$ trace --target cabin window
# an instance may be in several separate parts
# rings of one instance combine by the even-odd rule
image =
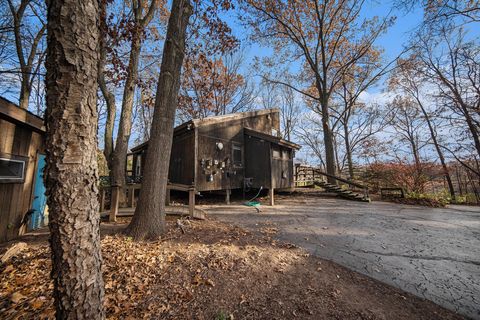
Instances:
[[[25,161],[21,160],[17,160],[2,158],[0,158],[0,182],[23,182],[24,178],[25,165]]]
[[[290,158],[290,153],[288,149],[283,149],[282,152],[282,159],[285,160],[289,160]]]
[[[242,147],[240,144],[234,143],[232,145],[232,153],[233,165],[237,167],[242,167],[243,163]]]
[[[279,147],[275,146],[272,149],[272,158],[277,159],[281,159],[281,152]]]

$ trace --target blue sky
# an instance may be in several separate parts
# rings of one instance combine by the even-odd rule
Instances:
[[[392,1],[372,0],[365,3],[363,10],[363,18],[370,18],[374,16],[384,17],[389,15],[397,17],[395,24],[388,29],[387,33],[381,36],[376,44],[385,50],[384,55],[385,61],[390,61],[396,58],[402,51],[404,46],[407,42],[411,33],[421,22],[423,17],[423,13],[421,8],[416,8],[412,11],[407,13],[400,10],[392,10],[393,5]],[[271,55],[273,51],[269,48],[263,47],[257,44],[248,43],[248,31],[239,23],[235,12],[229,12],[225,17],[233,31],[234,35],[241,41],[243,50],[245,55],[245,68],[253,62],[254,57],[259,57]],[[378,86],[370,89],[371,92],[380,92],[382,86]]]

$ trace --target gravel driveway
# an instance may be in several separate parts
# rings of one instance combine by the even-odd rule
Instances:
[[[453,206],[446,208],[429,208],[394,204],[382,202],[360,203],[332,198],[322,198],[309,194],[302,195],[278,197],[275,207],[261,206],[262,213],[258,213],[252,208],[240,204],[227,206],[200,206],[210,214],[221,220],[234,223],[252,229],[259,229],[271,223],[278,228],[278,238],[303,247],[319,257],[334,261],[351,269],[434,302],[459,313],[480,320],[480,211],[479,207]]]

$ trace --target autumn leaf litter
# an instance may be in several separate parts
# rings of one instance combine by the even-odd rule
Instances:
[[[121,234],[102,236],[103,273],[105,285],[105,306],[108,319],[270,319],[301,318],[317,319],[319,315],[326,318],[361,319],[383,318],[381,308],[391,309],[399,315],[395,308],[404,313],[419,311],[415,305],[406,308],[405,304],[417,303],[407,295],[385,287],[328,262],[311,257],[303,250],[292,244],[280,242],[274,239],[279,230],[270,224],[261,226],[259,234],[213,220],[199,221],[182,220],[183,233],[175,220],[168,222],[168,231],[164,238],[154,242],[135,242]],[[45,242],[32,244],[0,265],[0,319],[45,319],[54,317],[52,293],[53,285],[49,277],[51,264],[49,246]],[[435,318],[456,318],[456,316],[428,302],[423,302],[420,306],[430,308]],[[389,296],[392,301],[377,302],[365,293],[378,297],[378,293]],[[424,312],[422,318],[429,319]]]

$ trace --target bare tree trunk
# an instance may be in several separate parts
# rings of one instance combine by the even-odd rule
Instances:
[[[323,130],[325,149],[326,172],[331,175],[336,175],[335,156],[335,151],[333,137],[333,133],[330,127],[330,123],[328,102],[328,98],[323,94],[324,97],[321,102],[322,126]],[[328,176],[327,180],[329,183],[336,184],[336,180]]]
[[[345,123],[342,123],[344,131],[345,148],[347,159],[347,163],[349,172],[349,176],[352,181],[354,178],[354,170],[353,166],[352,153],[350,143],[350,137],[347,123],[345,120]]]
[[[140,31],[138,30],[134,32],[132,40],[129,62],[122,103],[121,115],[115,147],[111,159],[112,169],[112,186],[119,186],[123,188],[125,185],[126,163],[126,159],[128,151],[128,146],[131,133],[134,96],[138,74],[138,68],[141,46]],[[121,192],[120,202],[124,202],[124,192]]]
[[[98,39],[99,35],[98,20],[98,0],[49,0],[48,5],[48,49],[46,63],[47,75],[46,79],[47,107],[46,113],[47,135],[46,139],[47,165],[46,186],[51,219],[49,225],[51,234],[50,243],[52,251],[52,273],[56,313],[57,319],[103,319],[105,315],[103,307],[104,287],[101,270],[102,261],[100,247],[98,203],[97,199],[98,187],[97,161],[96,157],[97,97]]]
[[[106,37],[107,31],[106,14],[107,0],[99,0],[100,22],[100,52],[98,72],[98,84],[106,102],[107,114],[104,136],[104,154],[111,174],[112,168],[111,159],[114,147],[113,144],[113,135],[116,112],[116,108],[115,95],[110,91],[108,89],[105,78],[106,53]]]
[[[27,110],[29,105],[29,100],[31,91],[31,87],[29,83],[29,77],[23,76],[23,78],[21,82],[21,87],[19,101],[19,107],[23,109]],[[29,73],[31,71],[29,70],[26,70],[21,72],[25,73]]]
[[[453,200],[455,200],[455,190],[453,184],[445,159],[443,152],[438,142],[437,137],[429,116],[420,100],[416,97],[418,103],[426,121],[428,126],[431,137],[440,160],[444,175],[447,181],[449,192]]]
[[[455,169],[457,181],[459,192],[461,197],[462,195],[463,197],[463,190],[462,183],[459,171],[459,166],[457,165],[455,165]]]
[[[466,122],[474,141],[475,146],[477,153],[480,158],[480,140],[478,127],[475,124],[473,120],[467,107],[465,107],[463,103],[459,102],[462,108]]]
[[[132,220],[126,232],[135,239],[157,238],[165,231],[165,199],[173,134],[174,120],[177,104],[181,72],[185,51],[185,37],[189,18],[192,13],[192,7],[189,0],[173,0],[171,14],[169,20],[160,73],[157,88],[154,113],[142,186],[138,203]]]
[[[158,1],[152,0],[145,15],[143,15],[147,2],[139,0],[140,1],[132,1],[132,6],[135,24],[133,28],[129,59],[129,63],[127,69],[127,75],[125,83],[122,101],[122,106],[120,120],[115,147],[111,157],[111,166],[112,186],[125,187],[126,161],[128,150],[128,145],[131,133],[134,97],[138,76],[138,71],[139,61],[142,43],[142,32],[152,19],[157,6]],[[125,203],[125,192],[120,192],[120,202]]]

